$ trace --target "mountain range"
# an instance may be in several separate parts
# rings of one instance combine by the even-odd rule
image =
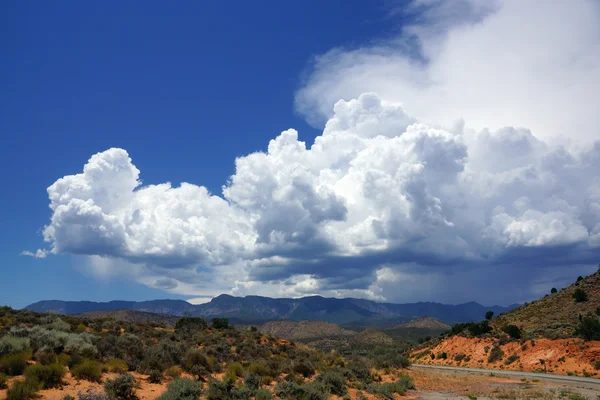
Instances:
[[[497,315],[517,307],[519,305],[486,307],[475,302],[453,305],[430,302],[423,302],[402,304],[382,303],[369,300],[349,298],[342,299],[313,296],[293,299],[289,298],[273,298],[258,296],[235,297],[223,294],[204,304],[194,305],[182,300],[118,301],[102,302],[53,300],[36,302],[24,308],[38,312],[52,312],[62,314],[78,314],[94,311],[121,310],[132,310],[176,316],[190,315],[209,318],[222,317],[229,318],[232,322],[245,323],[262,323],[273,320],[321,320],[349,326],[390,326],[422,316],[429,316],[448,323],[475,321],[483,319],[486,311],[492,311]]]

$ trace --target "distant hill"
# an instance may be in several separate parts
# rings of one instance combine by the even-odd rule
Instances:
[[[490,331],[483,329],[481,324],[466,326],[461,330],[456,327],[455,332],[438,337],[412,348],[410,355],[412,361],[424,364],[449,365],[467,367],[505,369],[553,373],[573,375],[597,376],[596,363],[600,354],[600,341],[580,338],[576,332],[580,317],[595,316],[600,312],[600,273],[596,272],[555,293],[550,293],[539,299],[493,318],[489,321]],[[583,291],[585,298],[578,302],[574,297],[575,291]],[[512,332],[512,339],[506,332]],[[513,327],[506,329],[511,325],[515,325],[518,329]]]
[[[271,321],[266,323],[258,328],[261,332],[284,338],[296,340],[301,339],[307,339],[336,336],[349,336],[356,335],[356,332],[345,329],[336,324],[323,321],[300,321],[282,320],[280,321]]]
[[[194,305],[182,300],[156,300],[139,302],[125,301],[114,301],[102,303],[83,301],[79,302],[54,300],[38,302],[25,307],[30,310],[40,312],[53,312],[65,314],[80,314],[85,312],[128,309],[153,313],[181,316],[188,314],[195,316],[203,316],[210,319],[216,317],[227,317],[233,322],[258,324],[273,320],[321,320],[349,326],[353,325],[365,327],[372,326],[392,326],[402,321],[421,316],[429,316],[447,322],[464,322],[481,320],[487,311],[493,311],[496,315],[511,310],[517,306],[502,307],[498,306],[486,307],[474,302],[454,305],[426,302],[404,304],[382,303],[368,300],[347,298],[341,299],[314,296],[295,299],[283,298],[272,298],[257,296],[236,297],[227,295],[221,295],[204,304]]]
[[[451,326],[440,321],[434,318],[427,316],[423,317],[420,317],[405,323],[399,325],[395,328],[407,328],[428,329],[432,329],[444,331],[449,330]]]
[[[596,315],[596,311],[600,304],[600,273],[597,272],[553,294],[549,294],[542,298],[533,301],[492,319],[491,325],[498,329],[511,324],[517,325],[528,336],[535,336],[551,338],[571,337],[579,322],[579,316]],[[582,289],[587,295],[587,301],[576,302],[572,296],[577,289]],[[551,288],[547,288],[549,293]]]
[[[387,346],[391,346],[395,343],[392,338],[383,332],[373,328],[369,328],[364,330],[351,338],[351,344],[364,345]]]
[[[151,323],[173,328],[180,318],[178,317],[132,310],[108,310],[104,311],[91,311],[76,315],[78,318],[99,319],[110,318],[119,321],[123,321],[131,323]]]
[[[100,311],[133,310],[161,314],[180,316],[194,311],[196,306],[189,303],[183,300],[166,300],[156,300],[136,302],[134,301],[119,301],[101,302],[79,301],[67,301],[53,300],[37,302],[29,305],[25,308],[31,311],[46,313],[51,312],[62,314],[80,314],[93,311]]]

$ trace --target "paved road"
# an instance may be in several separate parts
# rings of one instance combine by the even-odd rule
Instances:
[[[468,368],[432,365],[412,364],[411,369],[412,367],[419,368],[426,368],[443,370],[458,371],[474,373],[492,373],[495,375],[502,375],[513,376],[521,378],[527,378],[545,380],[565,381],[586,383],[596,385],[600,390],[600,379],[583,377],[562,375],[527,372],[487,369]]]

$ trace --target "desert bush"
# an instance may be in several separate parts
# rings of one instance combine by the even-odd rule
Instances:
[[[66,372],[64,366],[54,363],[56,364],[45,365],[37,364],[28,366],[24,372],[26,379],[37,383],[38,389],[44,389],[56,387],[59,387]]]
[[[151,370],[149,374],[149,376],[148,381],[151,383],[159,383],[162,381],[163,375],[161,371],[159,370]]]
[[[586,293],[583,289],[579,288],[577,288],[573,293],[572,297],[573,297],[575,302],[583,302],[588,300],[588,297]]]
[[[246,391],[240,391],[236,390],[234,381],[227,378],[221,381],[214,379],[210,380],[206,391],[205,396],[207,400],[237,399],[243,399],[245,394],[249,399],[250,393]]]
[[[61,399],[64,400],[76,400],[75,397],[74,397],[70,395],[66,395]]]
[[[229,320],[226,318],[213,318],[212,323],[212,327],[215,329],[225,329],[229,328]]]
[[[135,400],[139,398],[135,395],[135,390],[136,384],[134,378],[129,374],[123,374],[113,379],[107,379],[104,385],[105,392],[113,399],[120,400]]]
[[[586,340],[600,340],[600,320],[596,318],[592,317],[583,317],[580,321],[576,330],[575,333],[580,336]]]
[[[306,383],[302,388],[304,392],[301,398],[307,400],[328,400],[330,396],[330,389],[323,382],[317,381]]]
[[[17,353],[29,350],[30,348],[30,339],[25,337],[19,337],[7,335],[0,338],[0,356],[2,356],[13,353]]]
[[[258,375],[261,376],[271,375],[272,373],[270,366],[268,366],[266,362],[262,360],[261,360],[251,363],[247,368],[248,373],[253,373]]]
[[[331,369],[319,374],[315,380],[324,384],[329,390],[333,394],[341,396],[345,395],[347,392],[346,382],[347,380],[341,372],[337,370]]]
[[[192,375],[196,376],[199,378],[203,376],[208,375],[212,370],[212,366],[210,365],[206,356],[202,351],[198,350],[190,350],[186,355],[183,362],[184,370]]]
[[[348,363],[348,367],[355,377],[358,380],[364,383],[371,383],[372,379],[369,367],[367,360],[359,359],[357,360],[352,360]]]
[[[286,400],[292,400],[301,399],[304,395],[305,392],[303,388],[295,382],[283,381],[277,384],[274,389],[274,393],[278,398]]]
[[[174,342],[167,340],[161,340],[158,345],[151,346],[146,348],[144,355],[137,369],[141,372],[148,373],[154,369],[162,371],[172,365],[180,364],[183,357],[183,350],[180,345],[178,345]]]
[[[7,386],[8,377],[6,374],[2,373],[0,373],[0,389],[5,389]]]
[[[447,359],[447,353],[445,352],[441,352],[436,355],[436,359],[445,359],[443,360]]]
[[[466,356],[464,353],[459,353],[454,356],[454,360],[458,362],[460,362],[464,360]]]
[[[397,382],[397,383],[402,385],[403,386],[407,389],[415,389],[415,386],[413,381],[410,375],[406,374],[401,374]]]
[[[74,377],[79,380],[83,379],[94,382],[100,382],[102,377],[101,365],[98,361],[89,359],[85,359],[80,363],[75,365],[71,368],[71,372]]]
[[[294,372],[299,374],[306,378],[310,377],[315,374],[315,369],[310,363],[306,362],[299,362],[294,365],[293,370]]]
[[[519,358],[519,356],[515,354],[513,354],[507,358],[504,363],[505,365],[509,365],[518,360]]]
[[[45,365],[49,365],[57,362],[57,355],[53,353],[49,352],[40,352],[36,353],[35,358],[40,364]]]
[[[126,373],[129,369],[129,368],[127,364],[124,360],[116,358],[112,359],[111,359],[104,363],[103,368],[105,370],[109,372],[118,373]]]
[[[404,395],[407,388],[402,383],[398,382],[391,383],[373,383],[367,386],[367,391],[379,397],[386,399],[392,400],[395,398],[394,394]]]
[[[227,365],[226,369],[228,374],[229,375],[233,378],[242,377],[244,374],[244,369],[242,365],[238,362],[234,362]]]
[[[557,293],[557,290],[554,286],[551,290],[551,294],[553,294]]]
[[[172,379],[175,379],[180,377],[183,371],[182,371],[181,367],[175,365],[168,368],[164,371],[165,376],[166,376]]]
[[[187,317],[183,317],[178,320],[175,326],[175,332],[188,334],[193,333],[199,330],[207,329],[208,325],[205,319],[203,318]]]
[[[259,387],[260,385],[260,378],[257,374],[250,373],[245,377],[244,384],[250,391],[254,393]]]
[[[512,325],[503,326],[502,330],[512,338],[516,339],[520,339],[522,335],[521,329],[515,325],[510,324]]]
[[[273,398],[271,392],[267,390],[263,389],[258,389],[255,393],[255,400],[272,400]]]
[[[37,386],[36,382],[26,380],[24,381],[14,381],[11,386],[7,391],[6,396],[6,400],[26,400],[33,399],[37,397]]]
[[[491,320],[493,318],[494,314],[494,312],[492,311],[487,311],[485,315],[485,319],[487,320]]]
[[[92,392],[84,393],[79,392],[78,395],[78,399],[81,400],[113,400],[107,394],[103,393]]]
[[[27,366],[27,361],[32,357],[31,351],[22,351],[22,352],[10,354],[0,357],[0,372],[10,375],[14,376],[21,375]]]
[[[492,363],[502,359],[504,357],[504,353],[502,349],[498,346],[494,346],[491,350],[488,357],[488,363]]]
[[[69,332],[71,331],[71,327],[68,323],[57,317],[53,319],[53,320],[48,326],[50,329],[58,331]]]
[[[198,382],[191,379],[183,379],[177,378],[167,386],[167,391],[160,396],[157,400],[197,400],[202,393],[201,384]]]

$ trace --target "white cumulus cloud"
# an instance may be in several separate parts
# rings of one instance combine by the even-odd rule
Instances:
[[[405,27],[400,37],[369,47],[334,50],[316,59],[314,68],[296,97],[296,107],[314,124],[324,123],[323,133],[307,145],[293,129],[282,132],[260,151],[235,159],[235,172],[217,195],[194,183],[142,185],[139,172],[125,149],[112,148],[92,156],[79,174],[62,177],[48,188],[52,216],[43,233],[50,249],[24,255],[39,255],[68,253],[88,257],[91,270],[99,275],[127,274],[147,286],[192,296],[199,302],[219,293],[300,296],[315,294],[397,301],[417,300],[507,302],[530,300],[550,281],[565,282],[564,268],[576,268],[579,273],[596,265],[600,242],[600,117],[596,109],[600,101],[600,9],[596,2],[581,0],[566,2],[464,1],[416,0],[410,9],[419,11],[418,23]]]
[[[511,128],[476,132],[461,125],[450,131],[431,127],[408,116],[399,105],[381,100],[376,94],[364,94],[353,100],[337,102],[334,114],[311,146],[299,140],[296,130],[284,131],[269,143],[267,150],[236,159],[236,172],[223,187],[222,197],[208,192],[206,188],[189,183],[174,187],[169,184],[141,185],[140,173],[125,150],[113,148],[92,156],[80,174],[63,177],[48,188],[52,218],[43,233],[53,252],[92,256],[103,273],[128,273],[144,284],[175,293],[204,297],[226,291],[237,294],[255,293],[296,296],[318,294],[394,300],[400,295],[393,287],[429,274],[430,283],[444,284],[443,273],[503,264],[514,266],[532,255],[521,252],[539,248],[539,263],[571,262],[569,255],[556,261],[551,254],[558,249],[578,255],[576,263],[592,262],[588,253],[597,250],[600,224],[599,196],[600,144],[575,153],[535,138],[528,130]],[[424,293],[434,293],[435,287],[423,286]],[[413,289],[403,295],[419,296]]]

